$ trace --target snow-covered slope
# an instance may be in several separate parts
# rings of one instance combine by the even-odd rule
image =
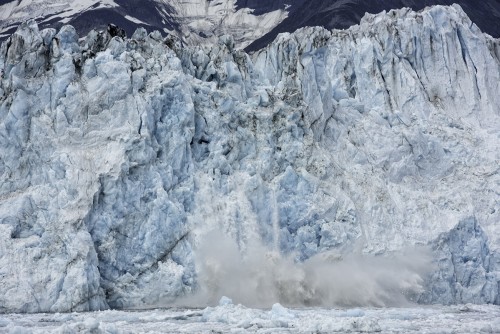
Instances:
[[[158,30],[176,35],[187,44],[212,43],[217,41],[217,36],[230,33],[241,48],[269,32],[285,18],[287,14],[283,6],[258,14],[253,14],[253,9],[236,7],[236,0],[213,1],[201,0],[90,0],[83,1],[51,0],[38,1],[24,0],[0,2],[0,40],[4,39],[17,28],[19,24],[30,19],[36,19],[38,24],[44,27],[59,27],[63,24],[73,24],[80,34],[85,34],[92,29],[103,29],[110,23],[117,25],[131,33],[138,27],[143,27],[149,31]]]
[[[114,8],[119,6],[112,0],[96,0],[74,1],[59,0],[41,1],[23,0],[21,1],[2,1],[0,8],[0,18],[2,30],[2,36],[18,26],[22,22],[32,19],[38,19],[40,24],[47,22],[56,21],[63,24],[69,22],[73,16],[80,14],[89,10],[96,10],[100,8]]]
[[[218,36],[225,34],[229,34],[233,36],[235,42],[239,48],[244,48],[253,41],[261,37],[270,31],[286,17],[287,13],[282,6],[259,15],[255,15],[253,10],[248,8],[237,8],[235,0],[216,1],[196,0],[177,0],[173,1],[164,1],[173,9],[172,13],[168,16],[176,22],[179,28],[180,32],[179,36],[189,44],[195,45],[201,43],[216,42]]]
[[[60,28],[64,23],[73,25],[81,37],[93,29],[105,29],[111,23],[124,29],[130,35],[141,26],[149,32],[156,30],[172,33],[188,45],[209,44],[215,42],[220,34],[229,34],[233,36],[237,48],[244,48],[249,51],[259,50],[273,41],[280,32],[292,32],[302,27],[321,26],[327,29],[345,29],[360,22],[361,17],[366,13],[378,13],[384,10],[407,7],[417,10],[433,5],[444,5],[459,4],[473,21],[485,32],[495,37],[500,37],[500,3],[496,0],[485,0],[479,2],[475,0],[384,0],[373,1],[353,0],[275,0],[271,1],[251,0],[92,0],[80,1],[58,0],[0,0],[0,42],[16,30],[18,25],[30,19],[36,19],[40,28]]]
[[[459,4],[472,20],[476,24],[485,32],[495,37],[500,37],[500,2],[496,0],[477,1],[471,0],[379,0],[375,1],[355,0],[291,0],[285,1],[277,0],[268,2],[264,5],[261,0],[237,0],[238,6],[251,8],[257,11],[279,9],[283,4],[287,4],[288,16],[267,34],[256,40],[246,48],[250,50],[258,50],[272,42],[279,33],[292,32],[302,27],[313,26],[321,26],[327,29],[345,29],[360,22],[365,13],[378,13],[382,11],[407,7],[416,10],[421,10],[428,6],[437,5],[446,5]]]
[[[275,289],[276,302],[285,302],[282,287],[297,286],[306,289],[290,301],[309,303],[343,303],[334,287],[359,281],[376,298],[359,301],[374,306],[394,301],[387,296],[408,289],[412,299],[427,303],[499,303],[500,139],[500,42],[480,32],[459,7],[433,7],[418,13],[406,9],[365,16],[360,25],[341,32],[309,27],[283,36],[251,57],[236,49],[232,38],[225,36],[211,46],[180,48],[177,40],[139,29],[130,39],[92,31],[81,43],[72,26],[39,31],[34,21],[22,25],[0,50],[0,311],[31,312],[93,310],[108,307],[145,307],[173,301],[209,287],[222,295],[232,283],[223,274],[258,275],[251,282]],[[422,257],[403,256],[411,246],[428,246],[435,263],[426,277],[418,267],[427,264]],[[330,276],[340,281],[318,280],[322,273],[337,275],[334,268],[345,269],[348,277]],[[326,300],[316,300],[308,287],[328,289]],[[296,265],[293,277],[283,276],[281,269]],[[350,278],[349,260],[361,256]],[[228,250],[241,250],[244,260],[234,258]],[[374,263],[362,269],[366,256],[375,256]],[[212,229],[220,229],[225,237],[213,237]],[[393,264],[378,257],[393,256]],[[229,296],[240,302],[249,296]],[[251,269],[242,272],[242,263]]]

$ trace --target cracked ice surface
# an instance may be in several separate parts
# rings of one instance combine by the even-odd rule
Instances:
[[[234,41],[225,35],[213,46],[183,48],[171,38],[139,30],[128,40],[93,31],[80,42],[72,26],[40,31],[32,21],[22,25],[0,50],[0,312],[56,312],[138,307],[168,303],[199,288],[195,252],[205,234],[217,227],[232,239],[244,254],[255,241],[303,262],[325,252],[338,260],[350,253],[380,255],[400,251],[406,247],[425,245],[432,249],[436,267],[418,300],[427,303],[499,303],[500,136],[500,42],[480,32],[458,6],[444,7],[436,6],[417,13],[405,9],[365,16],[360,25],[341,32],[308,27],[293,34],[281,34],[273,44],[251,56],[234,49]]]

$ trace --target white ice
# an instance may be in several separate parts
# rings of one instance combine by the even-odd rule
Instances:
[[[268,309],[251,309],[238,305],[234,305],[226,301],[224,305],[202,309],[160,309],[140,311],[106,311],[87,313],[49,314],[23,315],[11,314],[0,316],[0,333],[24,334],[53,333],[98,333],[102,334],[137,333],[290,333],[453,333],[500,333],[500,308],[496,306],[463,305],[447,307],[434,306],[430,307],[397,308],[325,309],[289,309],[277,304]]]
[[[175,39],[140,29],[128,40],[93,31],[81,40],[72,26],[40,31],[33,21],[24,24],[0,49],[0,312],[65,312],[167,305],[202,291],[202,282],[223,276],[202,276],[201,250],[212,230],[219,230],[237,250],[235,263],[259,258],[258,249],[267,249],[292,272],[315,273],[301,268],[321,257],[344,269],[357,263],[352,258],[376,258],[382,268],[363,269],[363,288],[381,286],[379,277],[400,271],[405,274],[391,286],[414,287],[411,299],[424,303],[499,303],[500,269],[500,42],[479,31],[459,6],[435,6],[418,13],[406,9],[365,16],[360,25],[344,31],[307,28],[280,36],[270,46],[250,56],[237,49],[233,38],[224,35],[211,45],[182,48]],[[432,272],[394,270],[389,262],[420,246],[431,252]],[[255,272],[270,265],[262,260],[241,272]],[[287,301],[272,297],[263,304],[267,307]],[[413,261],[405,260],[403,269],[412,269]],[[267,278],[275,293],[280,285]],[[325,290],[336,294],[334,281]],[[378,305],[382,298],[361,305]],[[227,295],[238,303],[239,295]]]

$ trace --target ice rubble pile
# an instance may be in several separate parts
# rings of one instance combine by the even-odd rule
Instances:
[[[193,248],[202,232],[218,227],[234,239],[243,252],[252,240],[260,240],[285,254],[296,252],[299,261],[323,252],[385,254],[412,245],[431,245],[437,267],[419,301],[430,303],[499,303],[500,191],[500,42],[480,32],[459,7],[433,7],[417,13],[406,9],[365,16],[360,25],[341,32],[310,27],[279,36],[269,47],[251,55],[235,50],[233,40],[225,35],[212,47],[183,48],[172,38],[139,30],[128,40],[109,32],[93,32],[80,40],[71,26],[40,31],[32,21],[22,25],[0,48],[0,312],[80,311],[116,307],[140,307],[167,301],[196,290],[197,280]]]
[[[230,300],[225,299],[219,306],[206,308],[201,310],[171,308],[155,310],[128,311],[108,310],[100,312],[88,312],[25,314],[5,314],[0,316],[0,330],[7,333],[27,333],[34,334],[57,333],[81,333],[114,334],[143,332],[152,333],[163,333],[166,329],[174,333],[244,332],[255,333],[389,333],[416,332],[425,334],[451,331],[458,334],[481,333],[493,333],[500,327],[500,308],[489,305],[436,306],[407,308],[371,308],[343,310],[314,308],[302,309],[288,309],[277,303],[266,309],[252,309],[239,305],[232,304]]]

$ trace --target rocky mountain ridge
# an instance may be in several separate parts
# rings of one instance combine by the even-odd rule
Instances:
[[[292,32],[300,28],[310,26],[321,26],[327,29],[345,29],[360,22],[365,13],[377,13],[405,7],[420,10],[427,6],[459,4],[473,21],[485,32],[495,37],[500,37],[500,3],[496,0],[478,1],[464,0],[427,0],[423,1],[405,0],[364,1],[356,0],[292,0],[288,1],[278,0],[269,1],[235,0],[212,1],[208,0],[92,0],[79,1],[55,0],[34,1],[30,0],[0,0],[0,40],[4,40],[15,31],[18,25],[29,19],[36,19],[41,28],[59,28],[65,24],[73,25],[80,36],[86,35],[91,29],[105,30],[108,24],[114,24],[124,29],[130,37],[138,27],[143,27],[149,32],[156,30],[173,34],[187,45],[196,45],[200,43],[213,44],[219,35],[228,34],[233,36],[237,48],[255,51],[266,46],[274,40],[279,33]]]

